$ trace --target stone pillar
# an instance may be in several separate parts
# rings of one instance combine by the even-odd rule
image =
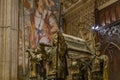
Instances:
[[[18,0],[0,0],[0,80],[17,80],[17,60],[18,62],[17,58],[18,40]]]

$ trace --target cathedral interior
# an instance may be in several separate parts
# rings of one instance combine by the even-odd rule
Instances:
[[[120,80],[120,22],[120,0],[0,0],[0,80]]]

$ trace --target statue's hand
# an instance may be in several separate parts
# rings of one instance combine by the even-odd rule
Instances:
[[[25,52],[29,52],[28,48],[26,51],[25,49]]]
[[[31,49],[26,49],[25,52],[31,52]]]
[[[38,60],[42,60],[42,54],[38,54],[36,57]]]

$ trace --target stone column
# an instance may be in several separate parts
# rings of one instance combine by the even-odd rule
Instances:
[[[18,51],[17,53],[18,45],[18,0],[0,0],[0,80],[17,80],[17,55]]]

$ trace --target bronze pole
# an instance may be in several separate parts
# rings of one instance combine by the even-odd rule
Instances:
[[[60,63],[58,63],[59,55],[59,51],[60,45],[59,44],[60,40],[58,39],[60,39],[59,34],[61,32],[60,28],[61,30],[61,15],[62,5],[62,1],[60,0],[58,0],[59,6],[59,12],[58,10],[59,14],[58,27],[59,29],[57,33],[58,37],[57,49],[56,58],[56,80],[58,80],[59,76],[58,72],[59,74],[59,68],[58,64]]]

